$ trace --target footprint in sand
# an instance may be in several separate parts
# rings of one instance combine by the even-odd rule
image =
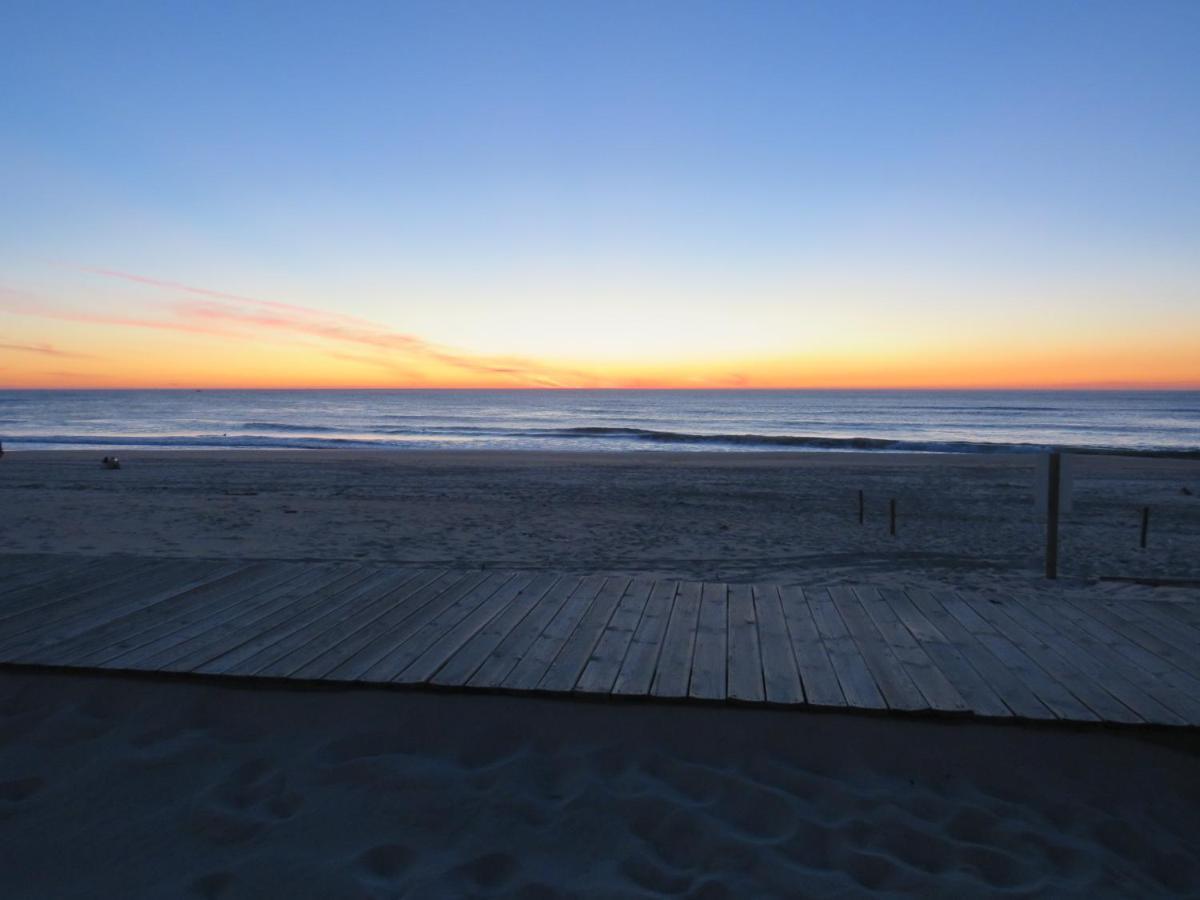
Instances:
[[[17,779],[0,782],[0,803],[6,805],[20,805],[44,787],[45,783],[44,779],[35,776]]]
[[[486,889],[496,889],[511,881],[519,866],[519,862],[512,854],[493,852],[480,855],[458,866],[456,871],[463,875],[478,887]]]
[[[273,824],[292,817],[304,803],[299,793],[288,789],[287,779],[283,772],[273,768],[267,761],[259,759],[245,763],[233,771],[228,778],[209,789],[192,813],[189,822],[191,829],[202,837],[219,844],[241,843],[249,840]]]
[[[156,747],[175,740],[186,730],[175,725],[156,727],[138,734],[130,739],[130,745],[140,750]]]
[[[410,868],[414,854],[410,849],[400,844],[389,843],[373,846],[359,855],[358,864],[363,873],[365,880],[377,886],[399,886]]]
[[[619,868],[621,874],[631,882],[637,889],[659,895],[680,895],[689,889],[693,880],[689,875],[674,873],[659,865],[645,854],[640,853],[622,861]]]
[[[39,723],[36,739],[38,745],[50,747],[64,744],[81,743],[97,739],[108,733],[110,724],[103,719],[79,714],[74,708],[63,708]]]
[[[131,758],[136,759],[141,765],[152,766],[177,765],[190,758],[203,759],[208,752],[208,735],[204,730],[182,726],[166,726],[138,734],[130,739],[130,745],[132,749]]]
[[[21,814],[29,800],[42,790],[45,785],[44,779],[35,776],[26,778],[7,780],[0,783],[0,823]]]
[[[193,884],[194,893],[205,900],[217,900],[226,895],[234,879],[232,873],[220,871],[207,874],[194,879]]]

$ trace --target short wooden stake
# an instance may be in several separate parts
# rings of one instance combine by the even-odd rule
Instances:
[[[1149,507],[1144,507],[1142,511],[1141,521],[1140,544],[1141,549],[1145,549],[1147,545],[1147,539],[1149,515],[1150,510]]]
[[[864,497],[864,492],[860,489],[858,492],[858,520],[861,526],[864,522],[864,508],[865,504]]]
[[[1061,455],[1056,452],[1049,454],[1049,461],[1047,485],[1047,515],[1045,561],[1045,578],[1056,579],[1058,563],[1058,538],[1061,460]]]
[[[890,510],[890,520],[889,531],[893,537],[896,533],[896,499],[891,499],[889,504]]]

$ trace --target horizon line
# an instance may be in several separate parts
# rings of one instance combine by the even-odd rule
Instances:
[[[1200,391],[1200,381],[1193,383],[1071,384],[1035,386],[976,385],[873,386],[724,386],[702,387],[667,386],[662,387],[626,386],[573,387],[569,386],[325,386],[206,386],[188,385],[166,386],[0,386],[0,391],[8,392],[95,391],[231,392],[236,391],[254,392],[325,391],[332,392],[371,391],[514,392],[605,392],[628,391],[657,392],[916,392],[924,391],[983,392],[997,391],[1014,392],[1103,392]]]

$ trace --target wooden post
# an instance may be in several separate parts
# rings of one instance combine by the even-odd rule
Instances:
[[[1147,545],[1147,538],[1149,514],[1149,507],[1144,507],[1142,511],[1140,539],[1140,548],[1145,549]]]
[[[1053,451],[1049,456],[1047,487],[1047,511],[1045,565],[1045,578],[1056,579],[1058,564],[1058,537],[1061,461],[1061,454]]]
[[[889,529],[892,536],[896,535],[896,499],[891,499],[889,504],[890,510],[890,522]]]
[[[861,526],[864,522],[864,492],[860,489],[858,492],[858,521]]]

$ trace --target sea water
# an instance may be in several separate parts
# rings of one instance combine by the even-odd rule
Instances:
[[[800,450],[968,452],[1036,451],[1054,447],[1200,457],[1200,391],[875,391],[401,390],[0,391],[0,442],[10,449],[89,448],[356,448],[403,449],[482,448],[554,450]]]

